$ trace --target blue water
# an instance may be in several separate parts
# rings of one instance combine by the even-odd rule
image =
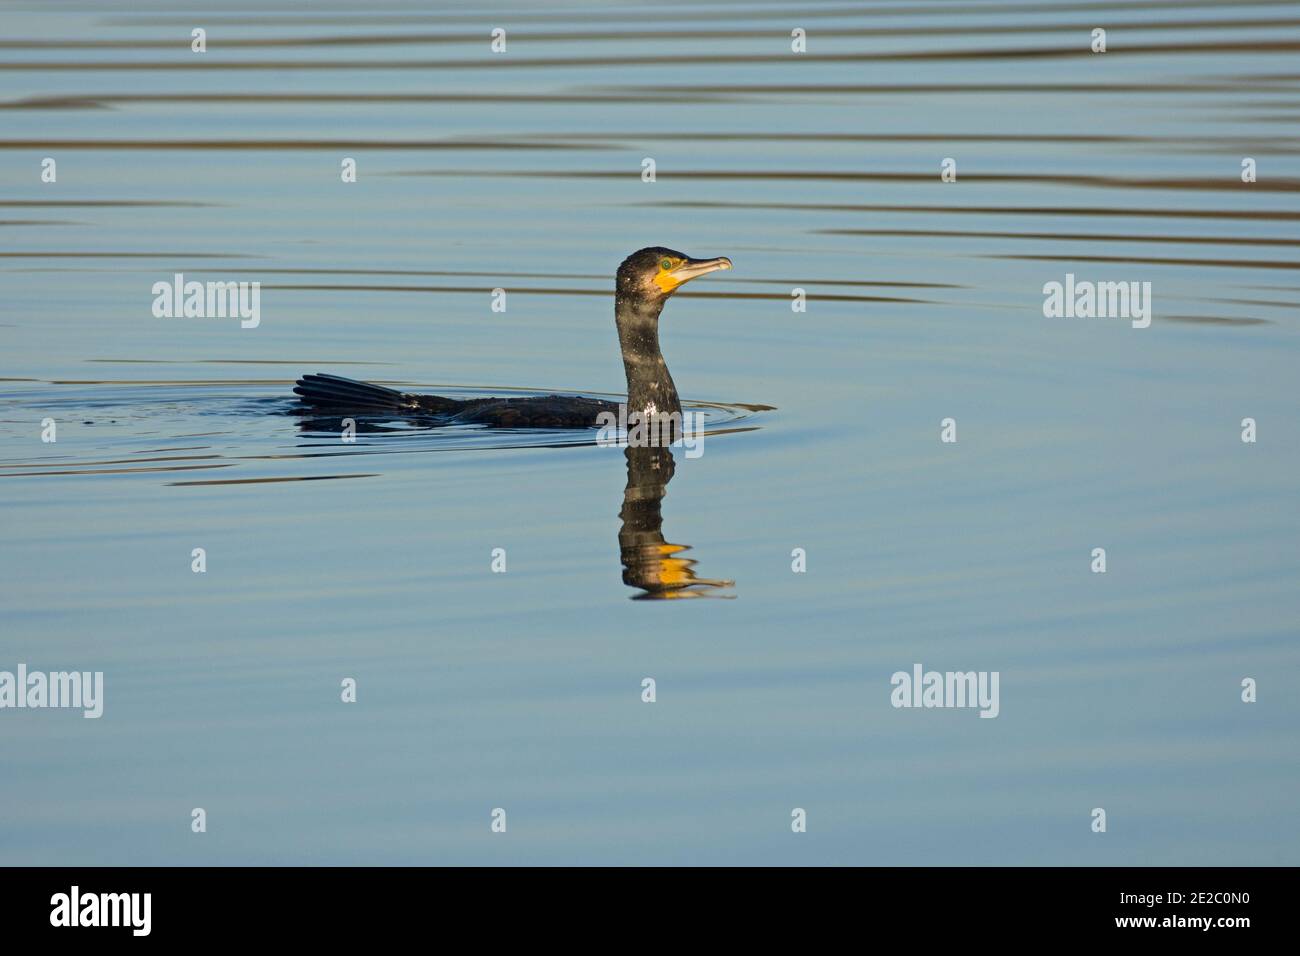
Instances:
[[[52,13],[28,4],[0,11],[0,570],[5,586],[0,669],[104,671],[104,717],[85,721],[77,710],[0,710],[0,862],[8,864],[210,864],[269,863],[1298,864],[1297,678],[1297,241],[1300,12],[1295,4],[697,4],[581,5],[554,7],[251,8],[102,5]],[[299,423],[289,388],[302,372],[332,372],[418,391],[619,393],[624,386],[612,313],[612,273],[625,254],[648,244],[734,260],[671,300],[662,321],[664,351],[684,400],[708,415],[703,455],[678,459],[662,501],[662,538],[700,579],[735,582],[664,601],[624,582],[619,536],[628,470],[622,450],[595,446],[590,433],[393,427],[349,442]],[[925,668],[1000,672],[1000,715],[891,707],[891,674]],[[151,286],[180,272],[196,280],[261,281],[261,321],[154,318]],[[1152,283],[1153,321],[1043,317],[1043,285],[1066,277]],[[190,28],[207,24],[209,52],[189,52]],[[1087,53],[1093,26],[1108,28],[1108,53]],[[789,52],[794,27],[808,30],[808,53]],[[357,159],[358,182],[340,182],[341,158]],[[488,50],[495,26],[508,29],[507,53]],[[1258,182],[1240,182],[1241,158],[1257,160]],[[43,157],[57,159],[57,183],[40,181]],[[1242,679],[1258,681],[1258,702],[1241,702]],[[1107,573],[1090,572],[1095,547],[1107,549]],[[943,158],[957,160],[957,182],[940,182]],[[807,810],[807,833],[791,832],[792,809]]]

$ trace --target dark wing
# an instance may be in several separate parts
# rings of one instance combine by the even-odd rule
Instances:
[[[306,404],[331,414],[347,411],[396,413],[403,416],[431,416],[450,424],[480,424],[495,427],[522,428],[589,428],[597,426],[597,416],[602,412],[618,413],[618,404],[585,397],[553,395],[537,397],[491,398],[460,400],[433,395],[416,395],[373,384],[327,374],[311,374],[298,379],[294,391]]]
[[[509,428],[592,428],[598,425],[597,417],[604,411],[618,415],[618,405],[612,402],[574,396],[549,395],[537,397],[475,399],[462,403],[449,420],[450,423],[478,424]]]

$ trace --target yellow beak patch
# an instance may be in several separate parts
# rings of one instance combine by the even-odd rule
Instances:
[[[681,283],[680,279],[673,276],[671,272],[661,268],[654,278],[654,282],[663,292],[668,293],[674,291]]]

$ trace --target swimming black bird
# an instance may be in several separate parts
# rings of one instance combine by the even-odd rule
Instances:
[[[659,346],[658,319],[667,299],[685,282],[710,272],[732,268],[729,258],[695,259],[668,248],[652,247],[637,251],[625,259],[616,272],[615,317],[628,388],[627,413],[639,412],[648,422],[675,413],[679,422],[682,405]],[[456,399],[433,395],[416,395],[332,375],[318,374],[301,377],[293,389],[312,410],[335,414],[351,412],[432,419],[436,424],[472,424],[516,428],[596,428],[602,411],[618,415],[618,403],[578,396],[552,395],[533,397]]]

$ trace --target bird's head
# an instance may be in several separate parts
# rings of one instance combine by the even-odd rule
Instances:
[[[624,260],[617,271],[616,285],[619,295],[650,301],[662,301],[691,279],[714,271],[731,269],[732,264],[729,258],[696,259],[674,250],[662,247],[648,247],[633,253]]]

